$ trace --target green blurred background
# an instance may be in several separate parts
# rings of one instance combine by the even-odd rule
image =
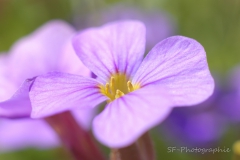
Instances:
[[[120,2],[123,4],[140,7],[144,10],[159,10],[167,12],[173,19],[176,25],[176,34],[187,36],[195,39],[203,45],[206,51],[210,69],[212,72],[217,73],[222,77],[226,77],[231,68],[237,65],[240,61],[240,0],[202,0],[198,1],[188,0],[134,0],[119,1],[117,0],[74,0],[0,0],[0,52],[8,51],[14,42],[23,36],[30,33],[49,20],[54,19],[62,19],[71,23],[73,20],[73,15],[79,16],[79,23],[84,23],[89,15],[97,17],[98,13]],[[154,129],[151,133],[154,138],[154,144],[156,148],[158,159],[176,159],[180,160],[203,159],[216,159],[223,160],[232,158],[232,152],[228,153],[220,153],[216,155],[208,154],[203,155],[199,154],[198,155],[174,152],[175,153],[167,153],[167,147],[169,146]],[[43,150],[29,149],[7,153],[0,154],[0,159],[7,160],[64,160],[68,157],[60,147],[59,149]],[[231,148],[233,143],[239,138],[240,132],[235,125],[231,127],[235,129],[230,129],[219,142],[219,146],[225,146]]]

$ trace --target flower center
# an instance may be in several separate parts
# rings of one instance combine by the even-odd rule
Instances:
[[[138,85],[133,85],[131,81],[129,79],[125,74],[118,73],[111,76],[109,82],[104,85],[106,86],[102,85],[100,86],[100,90],[102,94],[103,94],[109,98],[109,101],[107,102],[110,102],[126,94],[135,90],[139,89],[141,87]]]

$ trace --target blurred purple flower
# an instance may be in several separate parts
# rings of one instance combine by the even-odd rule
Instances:
[[[18,42],[14,44],[10,51],[8,56],[6,55],[2,56],[1,60],[3,68],[0,70],[1,78],[0,84],[1,92],[4,92],[4,97],[5,98],[1,97],[0,101],[0,116],[3,117],[28,117],[31,111],[31,106],[28,95],[29,87],[35,79],[27,79],[39,75],[44,74],[48,72],[54,71],[58,71],[77,74],[86,76],[90,76],[90,71],[81,63],[79,59],[75,54],[71,45],[71,41],[72,36],[76,33],[74,29],[70,26],[64,22],[60,21],[53,21],[46,24],[30,35],[19,40]],[[27,80],[24,82],[25,78]]]
[[[77,74],[86,76],[90,76],[90,71],[81,63],[79,59],[74,52],[71,43],[71,38],[76,32],[73,28],[66,23],[62,21],[51,21],[40,28],[36,31],[30,35],[21,39],[15,43],[9,52],[9,55],[3,55],[0,60],[1,66],[0,75],[1,73],[0,82],[1,92],[4,92],[3,97],[0,97],[0,117],[16,118],[19,117],[29,117],[31,110],[31,106],[28,94],[29,88],[34,80],[32,77],[43,74],[53,71],[58,71]]]
[[[222,101],[225,96],[229,94],[229,91],[219,77],[215,74],[215,86],[213,94],[205,101],[193,107],[189,108],[175,108],[168,117],[159,127],[163,133],[167,140],[174,144],[185,145],[196,147],[196,146],[201,147],[215,145],[218,140],[222,137],[226,130],[229,122],[227,118],[225,111],[221,108],[227,108],[229,104],[223,104]]]
[[[239,123],[240,121],[240,67],[238,66],[231,71],[228,81],[229,85],[228,84],[228,89],[226,92],[226,93],[221,99],[219,103],[220,109],[222,116],[223,116],[232,123]]]
[[[55,133],[47,123],[41,120],[17,119],[19,120],[0,119],[0,152],[4,152],[14,150],[23,149],[21,148],[36,147],[42,149],[51,147],[55,147],[59,146],[59,141]]]
[[[174,35],[175,29],[175,24],[172,18],[166,13],[162,11],[161,13],[159,10],[151,10],[149,11],[139,9],[141,8],[134,7],[130,7],[125,5],[121,5],[117,4],[119,5],[113,6],[107,9],[106,7],[103,11],[100,11],[97,15],[96,13],[92,15],[88,14],[87,20],[84,16],[80,21],[78,18],[82,16],[76,15],[75,21],[74,19],[76,25],[80,28],[87,27],[85,26],[81,26],[84,24],[88,26],[92,26],[98,24],[102,25],[109,22],[119,20],[137,20],[141,21],[145,24],[146,28],[146,46],[147,50],[149,50],[156,44],[162,40],[170,36]],[[81,23],[84,19],[85,23]]]
[[[224,93],[221,88],[216,87],[214,92],[212,96],[208,99],[202,103],[190,108],[175,108],[164,122],[160,126],[163,133],[167,140],[171,141],[171,143],[177,144],[177,142],[180,146],[187,145],[193,147],[201,147],[205,146],[212,145],[219,140],[226,130],[227,122],[225,118],[220,114],[219,103]]]
[[[103,23],[102,24],[116,20],[127,20],[125,19],[137,20],[141,21],[145,24],[146,28],[146,46],[147,50],[150,50],[155,45],[162,40],[168,37],[173,35],[175,31],[175,25],[171,17],[164,12],[160,12],[159,10],[153,10],[149,11],[141,10],[135,7],[129,7],[122,5],[118,5],[114,7],[112,7],[108,10],[104,10],[104,11],[99,19],[103,21]]]
[[[115,148],[123,147],[131,144],[145,132],[163,120],[168,114],[173,106],[188,106],[199,103],[212,94],[214,83],[207,64],[205,51],[201,45],[195,40],[181,36],[176,36],[168,38],[162,41],[155,46],[143,60],[145,45],[145,27],[141,22],[135,21],[119,21],[110,23],[98,28],[91,28],[82,32],[73,39],[73,43],[75,50],[83,63],[97,75],[97,79],[86,78],[81,76],[56,72],[37,77],[30,91],[30,97],[33,107],[31,117],[38,118],[48,116],[71,108],[77,105],[80,107],[88,105],[93,107],[107,99],[108,103],[103,111],[93,119],[93,131],[97,139],[104,144],[110,147]]]
[[[29,97],[29,90],[35,78],[31,78],[51,71],[58,71],[70,73],[87,76],[90,76],[90,72],[81,62],[75,53],[72,46],[71,41],[72,36],[77,32],[65,22],[55,20],[57,21],[52,21],[44,25],[28,36],[21,39],[14,44],[8,54],[1,54],[0,59],[0,118],[1,116],[0,125],[1,130],[0,135],[0,149],[20,148],[27,146],[34,146],[38,147],[45,146],[53,146],[57,143],[57,138],[55,134],[44,121],[38,121],[29,119],[32,108]],[[73,111],[73,113],[79,123],[85,129],[89,128],[94,112],[94,110],[86,109],[77,110],[77,109]],[[6,118],[29,118],[27,119],[17,121],[3,120],[4,116]]]

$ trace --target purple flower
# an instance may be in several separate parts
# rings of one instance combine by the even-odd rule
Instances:
[[[111,23],[98,28],[91,28],[82,32],[73,39],[73,45],[77,54],[85,65],[99,78],[95,79],[87,78],[81,76],[56,72],[37,77],[30,91],[30,97],[33,109],[31,115],[34,119],[54,114],[74,107],[91,106],[93,107],[102,102],[107,100],[108,103],[102,112],[93,119],[93,130],[94,134],[99,141],[108,146],[114,148],[124,147],[132,143],[140,136],[154,126],[161,122],[168,114],[173,106],[188,106],[199,103],[212,94],[214,83],[207,64],[205,51],[201,45],[195,40],[181,36],[176,36],[165,39],[156,45],[143,60],[145,45],[145,27],[141,22],[135,21],[120,21]]]
[[[28,93],[29,88],[34,80],[32,77],[43,74],[53,71],[58,71],[82,75],[86,76],[90,76],[90,72],[81,62],[74,52],[73,48],[71,44],[71,38],[77,32],[70,26],[62,21],[51,21],[40,28],[34,32],[30,35],[21,39],[14,44],[8,54],[9,55],[2,55],[0,60],[0,64],[1,68],[0,73],[1,74],[0,81],[1,90],[0,94],[4,94],[0,99],[0,117],[16,118],[19,117],[29,117],[31,110],[31,106]]]
[[[28,36],[23,38],[16,42],[10,50],[8,54],[2,54],[0,58],[0,118],[1,116],[0,125],[1,130],[0,137],[0,148],[4,147],[3,149],[19,148],[27,146],[55,146],[57,138],[54,133],[44,121],[31,120],[30,115],[32,108],[29,96],[29,90],[35,79],[32,77],[54,71],[58,71],[82,75],[86,76],[90,76],[90,71],[81,62],[75,53],[71,44],[71,38],[76,32],[73,28],[63,21],[52,21],[44,25]],[[79,110],[77,109],[73,111],[73,113],[79,123],[83,128],[88,129],[95,110],[83,109]],[[28,118],[26,119],[17,121],[3,120],[4,116],[6,118]]]

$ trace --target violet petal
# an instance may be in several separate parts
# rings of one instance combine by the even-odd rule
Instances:
[[[214,86],[214,82],[209,70],[206,57],[206,54],[203,47],[196,41],[190,38],[185,37],[181,36],[174,36],[164,40],[159,43],[151,50],[142,63],[136,74],[133,79],[133,83],[136,83],[143,87],[151,84],[155,84],[164,86],[168,88],[168,93],[172,96],[172,100],[174,101],[176,106],[191,105],[199,103],[203,101],[211,95],[213,91]]]
[[[117,73],[126,73],[129,77],[135,71],[142,59],[144,54],[145,44],[145,29],[144,25],[140,22],[136,21],[118,21],[116,22],[109,23],[99,28],[91,28],[86,30],[82,32],[73,39],[73,45],[76,52],[84,64],[93,72],[105,82],[109,79],[112,74]]]
[[[157,90],[153,87],[148,87],[141,89],[137,90],[121,97],[108,104],[104,110],[100,114],[94,118],[93,123],[93,131],[96,138],[105,145],[111,148],[119,148],[127,146],[131,144],[139,138],[140,136],[163,120],[164,120],[171,110],[172,103],[169,101],[169,97],[165,93],[165,89],[160,88]]]
[[[101,94],[98,86],[98,82],[93,79],[71,74],[56,72],[51,73],[37,77],[31,89],[30,94],[30,99],[32,103],[32,109],[31,118],[41,118],[55,114],[61,112],[79,107],[85,108],[91,108],[107,99],[103,94]]]

